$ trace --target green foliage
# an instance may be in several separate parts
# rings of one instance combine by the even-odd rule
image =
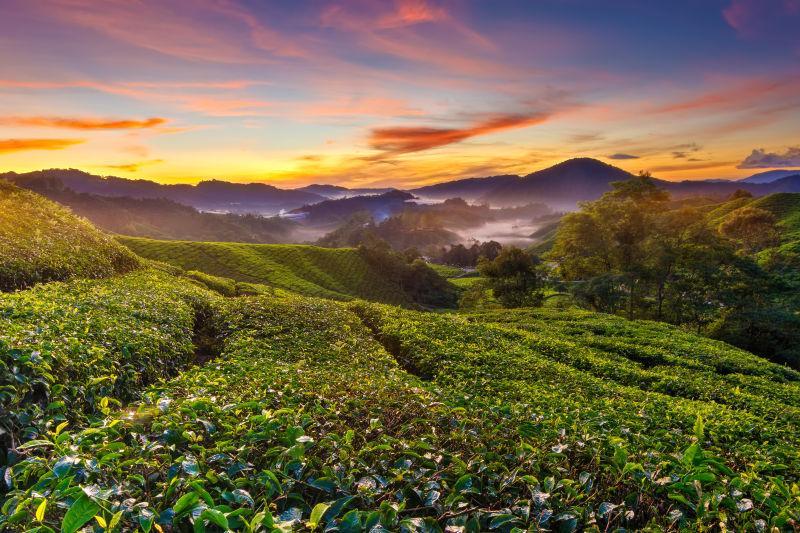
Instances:
[[[0,531],[265,531],[414,532],[679,530],[790,531],[800,520],[800,373],[732,347],[659,322],[636,321],[580,310],[532,309],[426,313],[361,301],[335,302],[276,291],[251,297],[220,298],[219,294],[242,295],[245,283],[202,273],[167,272],[161,267],[107,279],[52,283],[0,297],[0,413],[4,440],[0,464]],[[345,250],[341,253],[382,274],[403,272],[448,283],[423,264],[379,250]],[[177,242],[178,248],[244,276],[233,264],[256,272],[257,251]],[[308,277],[315,247],[288,247],[286,252]],[[306,276],[286,287],[312,287]]]
[[[139,266],[139,261],[131,252],[66,209],[33,193],[0,181],[0,291],[7,291],[29,287],[35,283],[79,277],[98,278],[129,271]]]
[[[797,520],[800,501],[798,440],[800,374],[715,341],[690,335],[664,324],[637,322],[579,311],[506,310],[470,315],[422,315],[386,307],[361,305],[356,309],[406,369],[432,382],[442,393],[447,403],[484,418],[476,432],[484,446],[472,447],[471,473],[481,488],[467,499],[472,506],[499,497],[503,509],[518,509],[505,516],[493,515],[491,520],[514,520],[522,529],[546,516],[540,527],[551,528],[650,529],[681,528],[701,530],[723,524],[732,531],[772,525],[780,529]],[[529,484],[531,493],[516,492],[513,480]],[[753,427],[758,427],[758,438],[751,438]]]
[[[595,202],[584,203],[580,212],[564,216],[548,258],[556,263],[558,272],[571,286],[571,292],[577,301],[593,310],[624,314],[629,318],[650,318],[684,326],[731,343],[800,369],[800,355],[795,348],[800,342],[800,322],[797,301],[791,296],[797,276],[790,257],[769,249],[759,263],[753,253],[777,243],[779,225],[788,215],[777,217],[770,211],[753,205],[769,202],[738,196],[721,206],[697,208],[671,208],[666,195],[647,178],[642,178],[614,185],[614,190]]]
[[[85,421],[87,416],[107,414],[124,402],[132,400],[145,385],[174,374],[192,360],[194,349],[192,342],[196,316],[213,301],[207,292],[188,283],[179,283],[171,276],[153,271],[140,271],[107,280],[78,280],[65,283],[41,284],[30,290],[0,295],[0,411],[3,415],[0,430],[4,444],[44,436],[63,424]]]
[[[456,289],[427,264],[423,260],[418,258],[408,262],[409,256],[392,251],[386,243],[380,241],[372,246],[360,246],[358,252],[370,266],[387,278],[396,281],[403,292],[414,302],[426,307],[455,307],[458,293]]]
[[[153,383],[126,411],[108,410],[105,420],[82,421],[41,434],[17,448],[4,473],[9,487],[0,515],[0,529],[79,527],[91,519],[108,530],[229,529],[246,531],[306,529],[440,531],[461,526],[467,531],[519,529],[710,528],[723,522],[730,531],[759,526],[783,528],[798,518],[800,457],[797,452],[800,374],[720,343],[690,335],[660,323],[636,322],[581,311],[503,310],[467,315],[423,313],[362,302],[344,304],[295,296],[219,300],[209,310],[221,328],[222,351],[217,359],[188,369],[169,381]],[[159,278],[160,289],[209,295],[183,279],[143,273],[137,287]],[[125,277],[89,285],[118,284],[117,290],[130,290],[131,279]]]
[[[438,273],[441,276],[446,279],[457,278],[464,274],[464,269],[454,266],[447,265],[434,263],[428,263],[428,266]]]
[[[745,206],[734,211],[727,216],[719,226],[719,230],[721,234],[736,241],[747,253],[753,253],[776,245],[779,241],[779,234],[776,228],[776,218],[771,212],[760,208]]]
[[[504,247],[493,261],[482,257],[478,264],[478,271],[486,278],[494,296],[506,307],[536,306],[541,305],[543,297],[543,277],[539,264],[539,259],[518,248],[510,246]]]

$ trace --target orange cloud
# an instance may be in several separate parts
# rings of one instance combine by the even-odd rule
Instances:
[[[472,137],[493,133],[505,130],[527,127],[545,122],[549,118],[548,114],[540,113],[532,115],[510,114],[506,115],[495,115],[465,128],[400,127],[386,128],[379,128],[372,130],[369,139],[370,146],[374,149],[393,154],[399,154],[422,151],[463,141]]]
[[[115,119],[76,118],[62,117],[33,116],[29,117],[12,117],[0,118],[0,124],[4,124],[16,126],[57,128],[83,130],[104,130],[127,129],[141,129],[154,127],[166,123],[166,119],[158,117],[149,118],[144,120]]]
[[[672,172],[694,170],[712,169],[713,168],[728,167],[735,164],[735,162],[711,162],[680,165],[666,165],[653,167],[648,169],[653,172]]]
[[[59,150],[67,148],[71,146],[85,142],[83,139],[8,139],[4,140],[0,140],[0,154],[7,153],[30,150]]]
[[[121,170],[130,172],[134,172],[138,171],[141,167],[161,163],[165,160],[159,159],[154,159],[152,160],[141,161],[137,162],[124,164],[112,165],[106,165],[103,167],[116,170]]]

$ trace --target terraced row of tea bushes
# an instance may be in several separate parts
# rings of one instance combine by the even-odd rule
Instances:
[[[357,250],[348,248],[334,249],[303,245],[265,245],[234,243],[217,243],[178,241],[161,241],[137,238],[119,237],[120,241],[142,257],[165,262],[189,271],[197,271],[242,282],[268,285],[305,295],[340,300],[361,298],[395,304],[410,304],[409,298],[394,281],[387,279],[367,263]]]
[[[66,423],[83,423],[88,415],[101,415],[136,397],[145,385],[174,374],[192,360],[194,349],[192,341],[198,318],[210,317],[209,307],[216,301],[211,293],[190,283],[154,270],[144,270],[104,280],[79,280],[38,285],[30,290],[0,295],[0,427],[5,449],[25,440],[40,438]]]
[[[683,333],[675,328],[653,323],[621,323],[621,329],[614,328],[619,318],[608,317],[611,333],[607,331],[604,335],[587,333],[605,319],[603,315],[587,317],[587,325],[579,335],[569,336],[561,318],[574,316],[573,312],[560,313],[541,311],[493,312],[470,315],[471,319],[500,325],[519,337],[518,341],[549,358],[619,383],[684,398],[718,402],[749,411],[759,416],[786,424],[788,431],[800,431],[800,373],[723,344]],[[727,372],[734,372],[737,368],[733,363],[740,362],[743,369],[752,369],[758,364],[759,376],[737,373],[719,374],[713,366],[701,364],[695,358],[713,362],[716,355],[728,363],[724,367]],[[658,339],[664,344],[668,338],[670,351],[652,346],[643,346],[636,342],[659,344]],[[672,351],[680,345],[696,358],[681,356]],[[637,326],[646,330],[634,335]],[[628,343],[620,332],[628,333]]]
[[[478,471],[480,465],[471,463],[474,454],[494,455],[478,437],[471,420],[498,416],[453,409],[437,401],[435,393],[418,380],[402,371],[357,317],[334,302],[296,298],[259,298],[227,300],[223,320],[227,325],[224,354],[207,365],[189,369],[173,381],[154,387],[144,396],[148,402],[128,417],[112,417],[90,429],[49,435],[22,450],[25,456],[5,474],[14,486],[1,510],[0,528],[75,531],[89,522],[106,530],[222,529],[284,531],[300,526],[345,532],[398,530],[439,531],[439,522],[478,520],[474,501],[479,489],[469,471]],[[505,520],[499,509],[483,517],[484,525]],[[529,494],[529,482],[515,481],[514,493]]]
[[[134,254],[114,240],[68,210],[34,193],[21,189],[0,179],[0,291],[9,291],[28,287],[36,283],[57,280],[64,280],[75,277],[98,278],[129,271],[139,266],[139,261]]]
[[[516,520],[527,525],[532,512],[552,517],[559,527],[590,523],[604,516],[606,526],[637,528],[658,524],[662,527],[702,529],[723,525],[732,530],[789,528],[800,519],[800,450],[797,424],[771,410],[773,417],[754,414],[763,410],[760,404],[749,410],[642,390],[635,386],[618,383],[612,371],[599,376],[571,365],[574,360],[557,361],[562,352],[558,333],[551,338],[552,350],[542,337],[533,344],[525,333],[491,323],[483,324],[455,315],[426,315],[373,304],[354,304],[354,310],[359,313],[406,369],[429,380],[445,392],[445,401],[472,411],[499,411],[508,416],[494,431],[520,439],[519,446],[531,454],[530,467],[521,473],[538,479],[555,479],[539,494],[537,506],[509,507]],[[491,482],[492,469],[487,467],[479,477],[484,487]]]
[[[537,309],[524,309],[492,311],[468,315],[470,321],[502,324],[529,331],[542,332],[589,346],[604,349],[640,363],[645,367],[662,365],[677,366],[693,369],[712,371],[722,375],[738,374],[763,377],[778,382],[800,382],[800,372],[783,365],[776,364],[725,343],[689,333],[668,324],[652,321],[630,321],[617,316],[574,309],[565,310]]]

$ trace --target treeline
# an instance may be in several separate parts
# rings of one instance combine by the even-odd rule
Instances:
[[[567,283],[570,291],[580,304],[593,310],[624,315],[631,319],[652,319],[680,325],[796,367],[800,366],[800,319],[797,314],[796,280],[798,271],[792,269],[791,257],[775,252],[767,262],[759,261],[760,254],[779,243],[775,217],[771,212],[755,207],[736,208],[718,224],[703,208],[673,206],[667,192],[657,187],[647,175],[614,184],[613,189],[596,201],[584,203],[580,211],[566,215],[560,224],[553,247],[545,258],[554,264],[557,277]]]
[[[432,262],[437,263],[465,268],[472,268],[477,267],[479,260],[483,258],[490,260],[494,260],[501,252],[503,247],[498,241],[487,241],[482,243],[476,242],[468,247],[462,244],[458,244],[447,247],[442,247],[430,253],[429,257]]]

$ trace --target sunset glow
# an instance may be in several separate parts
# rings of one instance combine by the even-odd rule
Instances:
[[[645,169],[664,179],[736,178],[764,169],[800,166],[800,0],[724,0],[663,2],[567,0],[466,2],[429,0],[298,2],[227,0],[157,1],[5,0],[0,25],[0,170],[26,171],[56,167],[173,183],[217,179],[298,186],[313,183],[413,186],[463,177],[532,172],[571,157],[595,157],[633,172]]]

